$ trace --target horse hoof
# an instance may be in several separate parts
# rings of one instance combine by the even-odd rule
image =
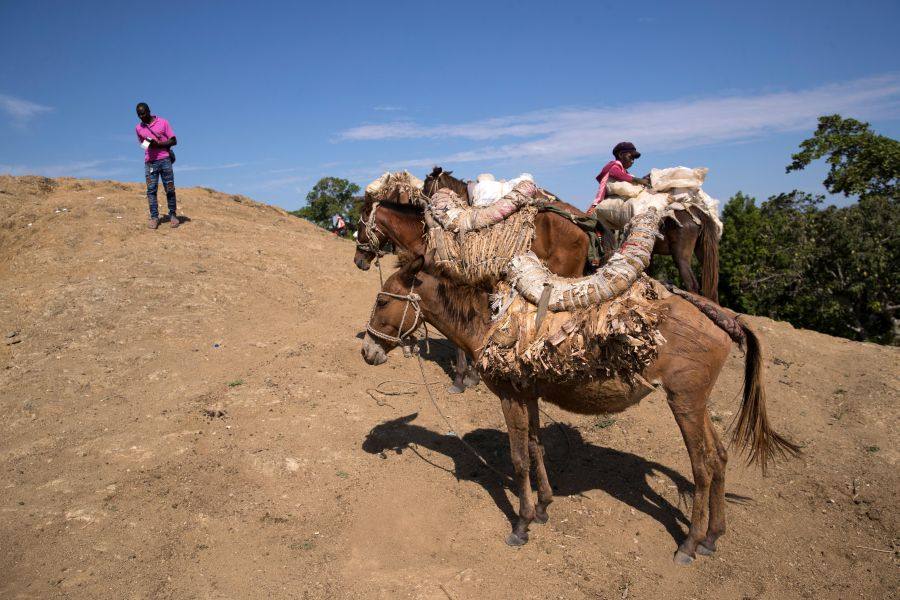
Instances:
[[[522,538],[513,531],[506,539],[506,544],[510,546],[515,547],[521,546],[527,543],[528,539],[527,532]]]
[[[477,386],[480,381],[480,377],[475,375],[473,376],[466,376],[463,380],[463,384],[467,387],[473,387]]]
[[[680,565],[687,565],[691,564],[694,560],[694,558],[685,553],[679,550],[675,553],[674,560],[675,564]]]
[[[713,542],[711,547],[707,546],[705,542],[701,542],[698,546],[696,550],[697,553],[703,556],[710,556],[714,554],[716,550],[715,542]]]
[[[546,510],[536,510],[534,520],[535,523],[542,524],[546,524],[549,520],[549,516]]]
[[[457,384],[453,384],[448,390],[449,395],[450,394],[459,394],[464,392],[465,388]]]

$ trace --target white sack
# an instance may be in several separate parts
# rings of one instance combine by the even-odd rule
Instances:
[[[607,195],[617,196],[624,198],[634,198],[641,194],[644,190],[644,186],[623,181],[617,181],[609,179],[606,185]]]
[[[534,183],[533,175],[527,173],[523,173],[518,177],[508,181],[504,180],[497,181],[492,174],[482,174],[478,176],[476,182],[467,182],[467,188],[472,205],[476,207],[481,207],[490,205],[511,192],[517,185],[523,181],[529,181]]]
[[[691,168],[680,166],[676,167],[663,169],[652,169],[650,174],[652,189],[658,192],[662,192],[675,188],[683,188],[696,189],[702,186],[709,168],[702,167],[700,168]]]

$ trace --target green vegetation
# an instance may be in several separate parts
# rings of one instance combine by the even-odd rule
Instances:
[[[227,383],[228,387],[236,387],[241,385],[245,382],[241,379],[237,379],[239,380],[234,380]]]
[[[349,219],[352,224],[358,223],[360,210],[362,205],[362,198],[355,195],[361,190],[359,186],[345,179],[333,177],[324,177],[318,181],[306,196],[307,205],[290,213],[308,220],[322,227],[330,230],[332,216],[338,213]],[[348,227],[347,235],[352,237],[352,230]]]
[[[788,321],[796,326],[856,340],[890,344],[900,344],[900,322],[896,315],[900,301],[900,222],[898,177],[900,173],[900,142],[873,132],[867,123],[832,115],[821,117],[814,136],[802,142],[787,171],[801,170],[815,160],[824,158],[831,168],[823,184],[829,193],[859,196],[857,202],[842,208],[822,205],[824,197],[795,190],[770,197],[763,203],[738,191],[723,207],[724,231],[720,247],[720,301],[736,311]],[[669,281],[680,281],[669,257],[654,257],[652,276]]]

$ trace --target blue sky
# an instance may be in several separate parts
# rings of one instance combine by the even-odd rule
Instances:
[[[824,164],[790,176],[783,171],[798,143],[814,131],[816,116],[835,112],[869,121],[878,132],[900,138],[900,2],[641,2],[212,2],[0,2],[0,57],[0,172],[143,180],[142,153],[134,138],[135,104],[142,100],[171,122],[179,139],[176,184],[211,186],[293,209],[302,205],[307,191],[323,175],[346,177],[363,186],[385,170],[408,169],[422,176],[432,164],[441,164],[467,179],[486,171],[506,178],[528,170],[544,186],[579,206],[587,206],[597,186],[593,178],[618,140],[632,140],[644,154],[632,172],[677,165],[710,167],[706,190],[723,201],[740,189],[760,198],[796,188],[821,193]]]

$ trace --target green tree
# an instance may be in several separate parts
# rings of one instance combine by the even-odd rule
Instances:
[[[898,194],[898,177],[900,173],[900,142],[891,138],[877,134],[870,129],[869,124],[850,118],[845,119],[838,115],[820,116],[815,134],[800,144],[800,151],[792,155],[792,163],[785,168],[787,172],[802,170],[813,161],[825,157],[831,169],[823,183],[828,191],[835,194],[854,195],[883,195],[896,198]]]
[[[360,191],[359,186],[345,179],[333,177],[324,177],[318,181],[306,196],[307,205],[290,213],[299,217],[304,218],[324,228],[330,228],[332,216],[338,213],[350,218],[353,223],[358,222],[362,198],[354,196]]]
[[[864,196],[858,203],[842,208],[831,206],[820,210],[821,197],[795,191],[772,197],[758,207],[754,199],[739,193],[730,199],[723,211],[724,232],[720,248],[720,294],[723,303],[739,311],[788,321],[795,325],[847,338],[897,344],[900,329],[894,316],[900,291],[900,272],[895,268],[900,261],[900,207],[897,200],[878,196]]]

